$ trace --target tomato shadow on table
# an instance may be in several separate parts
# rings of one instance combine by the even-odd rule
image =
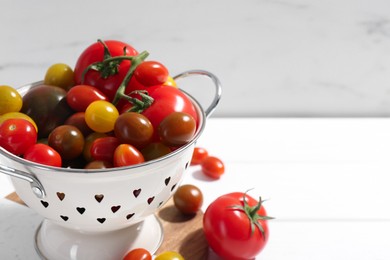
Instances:
[[[197,180],[208,182],[211,182],[218,181],[218,179],[214,179],[207,176],[203,173],[201,169],[199,169],[192,172],[192,174],[193,178]]]
[[[181,245],[179,249],[179,253],[187,260],[196,259],[205,259],[203,260],[209,259],[208,254],[209,256],[209,250],[207,242],[203,232],[202,228],[200,228],[188,234],[182,241]]]
[[[175,223],[179,223],[188,221],[194,219],[197,215],[198,214],[185,215],[179,212],[174,205],[170,205],[161,209],[158,213],[158,217],[168,222]]]

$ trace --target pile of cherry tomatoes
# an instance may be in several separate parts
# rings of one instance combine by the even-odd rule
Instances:
[[[98,169],[133,165],[161,157],[186,144],[192,140],[198,126],[198,114],[191,100],[178,89],[175,82],[164,65],[156,61],[146,60],[149,54],[145,51],[140,53],[128,44],[115,40],[103,41],[98,40],[83,51],[73,69],[69,65],[58,63],[48,68],[42,83],[32,87],[22,97],[15,88],[0,85],[0,146],[13,154],[34,162],[50,166],[92,169]]]

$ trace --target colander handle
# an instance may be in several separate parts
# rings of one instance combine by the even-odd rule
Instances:
[[[45,191],[42,185],[38,179],[34,176],[30,174],[2,165],[0,165],[0,172],[8,175],[14,177],[24,180],[29,182],[32,190],[35,195],[39,198],[43,199],[46,195]]]
[[[173,77],[175,80],[191,76],[205,76],[211,79],[213,82],[215,86],[215,94],[214,98],[209,106],[205,111],[206,117],[209,117],[215,109],[219,102],[222,94],[222,89],[221,84],[219,80],[213,73],[203,70],[190,70],[179,74]]]

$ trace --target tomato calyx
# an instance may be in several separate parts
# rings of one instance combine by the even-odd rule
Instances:
[[[255,231],[255,227],[256,228],[261,232],[263,239],[265,239],[265,232],[263,226],[258,222],[260,221],[264,221],[269,220],[274,218],[272,217],[263,215],[259,215],[258,212],[262,206],[263,201],[260,196],[259,199],[258,203],[254,206],[249,206],[246,199],[246,191],[243,196],[243,205],[233,205],[228,208],[230,208],[234,210],[238,210],[244,212],[247,216],[251,224],[251,237]]]
[[[102,44],[104,48],[103,61],[93,63],[90,65],[83,71],[81,81],[84,82],[85,74],[90,70],[94,70],[98,72],[100,72],[100,74],[103,79],[107,79],[108,77],[119,73],[119,66],[122,59],[111,59],[113,58],[107,46],[102,40],[98,39],[98,42]],[[123,51],[125,57],[126,51],[126,46]]]
[[[133,105],[130,109],[125,112],[134,112],[141,113],[146,109],[151,106],[154,101],[154,99],[150,96],[146,90],[134,90],[136,91],[132,91],[129,95],[118,93],[120,94],[117,93],[120,97],[121,98],[125,99]],[[141,100],[137,98],[131,97],[132,94],[138,94],[141,98]]]

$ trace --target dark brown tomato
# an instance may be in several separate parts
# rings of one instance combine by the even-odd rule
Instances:
[[[86,123],[85,118],[85,112],[76,112],[67,119],[64,123],[64,124],[68,125],[72,125],[78,128],[82,133],[85,137],[92,133],[93,131],[94,130],[90,129]]]
[[[149,144],[141,150],[142,155],[143,154],[145,161],[148,161],[156,159],[168,154],[171,152],[171,149],[167,146],[160,142],[155,142]]]
[[[66,91],[59,87],[48,85],[40,85],[32,88],[23,96],[23,104],[21,112],[26,114],[32,118],[37,125],[38,129],[38,138],[44,138],[48,136],[53,129],[60,125],[63,125],[65,121],[73,112],[69,106],[66,101]]]
[[[184,214],[195,214],[200,209],[203,204],[203,195],[200,189],[194,185],[188,184],[187,185],[183,185],[178,188],[173,197],[174,201],[174,204],[177,209]]]
[[[192,140],[196,130],[196,122],[194,118],[190,115],[186,113],[182,112],[173,112],[166,117],[162,120],[159,126],[158,131],[161,141],[165,144],[169,146],[177,147],[185,144]]]
[[[82,153],[84,146],[85,140],[84,142],[84,137],[80,130],[77,127],[69,125],[62,125],[55,128],[50,134],[48,138],[48,144],[58,152],[61,156],[63,160],[70,160],[78,157]]]
[[[104,169],[111,168],[113,167],[112,163],[105,161],[101,161],[95,160],[90,162],[86,165],[85,165],[84,169]]]
[[[125,143],[130,144],[134,146],[139,149],[149,144],[152,140],[154,130],[152,125],[148,118],[147,118],[141,114],[133,112],[125,112],[118,117],[115,123],[114,129],[115,135],[121,142],[121,143]]]

